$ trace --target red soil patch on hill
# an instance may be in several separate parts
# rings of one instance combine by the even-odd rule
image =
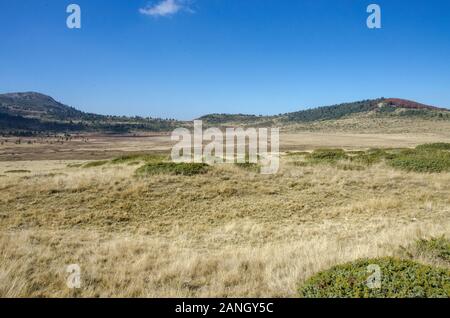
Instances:
[[[392,106],[396,107],[412,109],[425,109],[432,110],[445,111],[449,111],[448,109],[427,105],[403,99],[395,98],[390,98],[385,100],[386,102]]]

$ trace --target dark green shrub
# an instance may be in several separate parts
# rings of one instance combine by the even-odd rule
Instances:
[[[311,153],[292,153],[287,155],[290,157],[303,156],[306,161],[296,162],[292,162],[292,164],[302,166],[309,164],[317,164],[321,163],[330,164],[337,164],[338,168],[342,168],[348,170],[363,170],[362,166],[369,166],[381,162],[385,162],[392,167],[408,171],[428,173],[436,173],[450,171],[450,153],[447,149],[450,145],[445,143],[436,143],[418,146],[416,149],[371,149],[367,151],[354,151],[346,152],[341,149],[320,149],[316,150]]]
[[[415,148],[418,150],[450,150],[450,143],[444,143],[440,142],[442,143],[438,143],[426,144],[420,145]]]
[[[107,160],[104,160],[100,161],[95,161],[89,162],[83,165],[83,168],[90,168],[102,166],[108,163],[108,161]]]
[[[202,163],[184,163],[162,162],[157,162],[155,163],[149,163],[141,167],[136,170],[136,174],[139,176],[152,175],[159,174],[163,174],[182,175],[189,176],[206,173],[210,169],[209,165]]]
[[[8,170],[10,171],[5,171],[5,173],[31,173],[31,171],[29,170]]]
[[[259,165],[255,163],[246,162],[244,163],[235,163],[236,166],[240,168],[245,170],[259,173],[260,171],[260,167]]]
[[[124,164],[132,162],[143,162],[141,161],[150,162],[155,162],[167,160],[167,156],[166,155],[156,154],[133,154],[129,155],[123,155],[119,157],[112,159],[111,162],[113,164]]]
[[[300,297],[313,298],[410,298],[417,297],[421,298],[450,297],[450,270],[424,265],[408,260],[403,260],[392,258],[380,258],[376,259],[364,259],[349,263],[333,267],[330,269],[317,274],[310,278],[300,287],[299,291]],[[367,283],[368,278],[374,273],[368,270],[368,266],[373,264],[379,266],[381,273],[381,284],[380,288],[370,288]]]
[[[443,237],[433,238],[428,240],[422,239],[417,242],[415,248],[418,253],[437,258],[443,261],[450,263],[450,240],[442,236]]]
[[[394,158],[394,155],[389,153],[384,150],[380,149],[371,149],[367,151],[359,154],[353,157],[351,157],[351,161],[353,161],[366,165],[370,165],[378,163],[384,160]]]
[[[426,151],[411,150],[407,151],[403,151],[392,159],[387,162],[393,167],[401,169],[408,171],[421,172],[437,173],[445,171],[450,171],[450,152],[442,151]]]
[[[311,153],[306,156],[307,159],[313,162],[319,163],[323,162],[328,163],[333,163],[339,160],[347,159],[348,157],[344,150],[342,149],[317,149]]]

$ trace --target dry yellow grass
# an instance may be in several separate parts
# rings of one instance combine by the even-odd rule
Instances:
[[[205,175],[189,177],[164,175],[139,178],[134,177],[135,165],[107,165],[95,168],[68,168],[65,161],[0,162],[0,297],[42,296],[49,297],[83,296],[172,297],[178,296],[295,297],[298,285],[312,274],[336,264],[364,257],[398,255],[400,246],[406,246],[419,238],[450,234],[450,173],[421,174],[396,171],[381,164],[362,171],[345,171],[329,166],[296,167],[285,157],[278,175],[264,176],[227,165],[217,166]],[[81,266],[82,289],[71,290],[66,285],[66,266],[75,263]],[[27,173],[5,173],[9,170],[31,170]]]

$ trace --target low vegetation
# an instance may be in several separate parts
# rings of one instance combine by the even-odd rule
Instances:
[[[437,173],[445,171],[450,171],[450,152],[446,151],[434,150],[419,150],[418,149],[411,151],[407,151],[401,152],[392,159],[387,162],[393,167],[408,171],[420,172],[429,173]]]
[[[257,173],[261,172],[260,171],[260,167],[259,164],[255,163],[247,162],[243,162],[245,163],[235,163],[236,166],[240,168],[245,170],[250,171]]]
[[[301,297],[326,298],[423,298],[450,297],[450,270],[421,264],[408,260],[403,260],[392,258],[379,258],[375,259],[364,259],[342,265],[335,266],[330,269],[317,274],[308,279],[301,287],[299,291]],[[372,281],[368,281],[369,277],[374,273],[374,265],[380,270],[381,278],[379,285],[371,285]]]
[[[111,162],[113,164],[128,164],[136,162],[157,162],[164,161],[168,159],[168,155],[156,154],[136,154],[132,155],[125,155],[112,159]]]
[[[102,160],[98,161],[92,161],[87,163],[82,166],[84,168],[91,168],[103,166],[109,163],[109,161],[107,160]]]
[[[430,150],[445,150],[450,151],[450,143],[444,143],[440,142],[442,143],[435,143],[420,145],[416,147],[417,150],[421,150],[425,151]]]
[[[342,149],[320,149],[316,150],[311,153],[289,153],[288,156],[293,164],[299,166],[304,166],[308,164],[330,164],[345,170],[362,170],[366,167],[376,164],[384,162],[392,167],[407,171],[423,173],[437,173],[450,171],[450,143],[437,143],[435,144],[429,144],[421,145],[413,149],[370,149],[366,151],[351,151],[347,152]]]
[[[68,167],[75,168],[79,167],[88,168],[93,168],[103,166],[108,164],[115,165],[125,164],[132,165],[137,165],[143,163],[153,163],[162,162],[167,160],[167,155],[153,154],[135,154],[131,155],[125,155],[115,158],[111,160],[105,160],[91,161],[85,164],[72,163],[68,165]]]
[[[205,174],[209,169],[209,165],[202,163],[184,163],[162,162],[158,162],[154,163],[149,163],[141,167],[136,170],[136,174],[139,176],[153,175],[158,174],[167,174],[178,175],[191,176],[199,174]]]
[[[18,169],[16,170],[8,170],[4,172],[7,173],[17,173],[19,174],[24,173],[28,173],[32,172],[30,170]]]
[[[335,163],[340,160],[347,159],[348,157],[344,150],[340,149],[319,149],[306,156],[307,160],[314,163]]]
[[[413,244],[406,248],[403,247],[404,255],[410,258],[415,259],[420,259],[426,262],[437,263],[450,268],[450,240],[444,236],[437,237],[428,239],[419,239]]]

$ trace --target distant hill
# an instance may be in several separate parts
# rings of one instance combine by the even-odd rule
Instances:
[[[22,93],[16,93],[0,94],[0,133],[11,135],[36,135],[44,133],[64,133],[87,132],[116,133],[129,133],[145,131],[151,132],[168,131],[180,126],[184,123],[173,120],[136,117],[114,116],[107,116],[83,112],[54,100],[52,97],[40,93],[32,92],[24,92]]]
[[[337,120],[360,114],[370,114],[375,117],[406,117],[435,118],[441,118],[450,119],[450,110],[443,108],[426,105],[411,101],[395,98],[378,98],[380,99],[364,100],[355,102],[338,104],[330,106],[325,106],[272,116],[260,116],[237,114],[239,115],[221,114],[212,114],[204,116],[200,118],[209,124],[224,125],[242,124],[249,125],[257,125],[262,122],[266,123],[271,123],[274,125],[287,125],[299,123],[305,123],[321,121]]]
[[[178,127],[189,127],[193,123],[166,119],[117,116],[108,116],[86,113],[61,103],[46,95],[34,92],[16,93],[0,94],[0,133],[8,135],[36,135],[48,133],[84,133],[89,132],[112,133],[163,132],[170,131]],[[220,126],[287,127],[301,127],[305,129],[319,129],[323,126],[343,126],[342,122],[349,127],[349,121],[352,127],[356,126],[364,128],[363,122],[369,122],[375,120],[390,121],[397,125],[397,120],[431,120],[450,121],[450,110],[396,98],[380,98],[315,108],[271,116],[262,116],[239,114],[211,114],[198,118],[204,121],[205,126]]]
[[[0,111],[3,113],[30,118],[45,119],[67,120],[74,119],[81,119],[88,115],[74,108],[55,101],[52,97],[38,93],[32,92],[26,92],[24,93],[12,93],[0,95]]]

